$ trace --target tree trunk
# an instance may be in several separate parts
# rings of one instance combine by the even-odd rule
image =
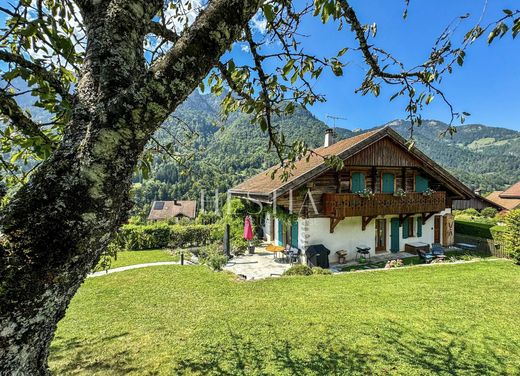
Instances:
[[[28,184],[19,190],[2,214],[0,250],[0,375],[46,375],[49,348],[57,323],[64,315],[68,304],[111,240],[112,235],[126,218],[130,204],[128,196],[132,174],[146,142],[165,119],[198,85],[258,9],[260,0],[214,0],[189,31],[181,37],[172,51],[158,66],[148,69],[144,60],[143,41],[148,29],[148,22],[159,10],[164,1],[127,0],[97,1],[80,1],[89,42],[74,105],[72,122],[67,126],[59,149],[35,171]],[[215,34],[211,31],[224,27],[227,33]]]

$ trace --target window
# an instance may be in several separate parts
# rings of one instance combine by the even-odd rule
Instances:
[[[414,237],[414,218],[412,217],[410,217],[407,219],[409,223],[408,228],[408,237]]]
[[[403,223],[403,228],[402,232],[403,238],[404,239],[415,236],[415,228],[414,223],[415,225],[415,218],[413,217],[408,217]]]
[[[421,193],[427,191],[429,187],[428,180],[428,179],[420,175],[415,175],[415,191]]]
[[[396,192],[395,191],[395,178],[394,174],[390,173],[383,173],[382,175],[381,192],[384,193],[388,194]]]
[[[353,172],[351,178],[351,192],[353,193],[357,193],[362,192],[365,188],[365,176],[363,173],[359,172]]]

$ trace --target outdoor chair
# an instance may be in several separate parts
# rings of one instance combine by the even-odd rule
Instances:
[[[438,243],[432,243],[431,249],[431,253],[434,257],[435,258],[443,259],[446,257],[445,254],[445,250],[443,246],[442,248],[442,245]]]
[[[431,263],[431,262],[435,257],[431,252],[427,252],[420,250],[417,251],[419,257],[426,263]]]
[[[291,264],[300,262],[300,258],[301,250],[293,247],[289,249],[286,254],[290,263]]]

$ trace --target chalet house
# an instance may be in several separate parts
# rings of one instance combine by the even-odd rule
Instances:
[[[513,210],[516,209],[520,209],[520,181],[519,181],[504,191],[495,191],[487,196],[487,200],[494,202],[494,203],[503,207],[505,211]]]
[[[346,250],[350,259],[354,258],[358,246],[368,246],[372,255],[381,253],[404,251],[407,244],[414,245],[437,243],[449,245],[453,242],[454,230],[451,206],[454,199],[468,200],[474,197],[474,193],[445,170],[416,148],[408,146],[407,141],[389,127],[385,127],[331,144],[330,129],[326,134],[324,146],[317,149],[308,161],[304,159],[297,161],[290,177],[285,182],[278,178],[271,179],[271,175],[276,166],[253,177],[230,190],[231,195],[272,205],[277,209],[293,213],[296,219],[290,224],[267,215],[264,231],[267,239],[281,245],[289,244],[305,251],[311,244],[323,244],[331,251],[329,262],[337,262],[336,251]],[[323,156],[336,155],[344,161],[344,168],[338,172],[325,163]]]
[[[178,220],[182,218],[195,219],[196,217],[196,201],[188,201],[175,200],[171,201],[153,201],[151,209],[148,218],[149,221],[159,221]]]

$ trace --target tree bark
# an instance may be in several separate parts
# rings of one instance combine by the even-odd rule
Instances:
[[[48,375],[47,361],[50,343],[58,322],[64,315],[69,302],[110,241],[114,232],[126,218],[130,203],[128,195],[132,174],[146,142],[165,119],[197,86],[232,42],[238,38],[243,27],[259,8],[260,0],[214,0],[164,58],[150,70],[144,59],[143,43],[150,21],[162,5],[162,1],[128,0],[80,2],[89,41],[81,78],[78,85],[72,120],[65,131],[60,147],[32,176],[29,183],[18,191],[2,214],[1,230],[6,241],[0,247],[0,375]]]

